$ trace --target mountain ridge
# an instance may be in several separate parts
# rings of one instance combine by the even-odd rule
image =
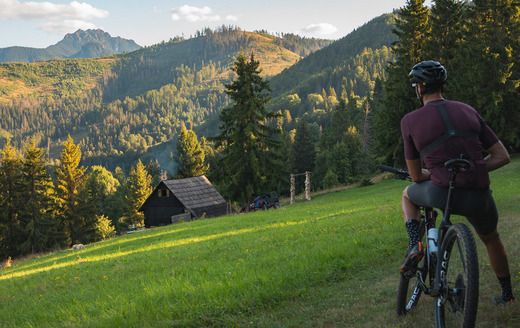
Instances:
[[[113,37],[108,33],[100,29],[93,29],[83,30],[79,29],[73,33],[66,34],[63,39],[56,43],[45,48],[37,48],[16,46],[4,48],[0,48],[0,62],[30,62],[69,58],[92,58],[108,56],[130,52],[137,50],[141,48],[135,41],[118,37]]]
[[[298,67],[316,52],[315,41],[295,36],[288,42],[277,36],[256,32],[243,31],[238,28],[223,27],[219,30],[208,29],[189,39],[177,38],[122,55],[92,59],[70,59],[33,63],[0,63],[0,127],[13,135],[12,141],[17,144],[38,132],[44,140],[63,140],[69,134],[82,144],[85,164],[101,164],[113,169],[117,164],[126,167],[139,157],[157,158],[158,153],[168,154],[160,164],[166,169],[165,162],[170,162],[177,130],[182,122],[193,126],[199,135],[212,136],[217,132],[220,109],[230,104],[225,92],[225,85],[235,77],[230,68],[238,53],[253,54],[260,63],[263,77],[271,79],[289,67]],[[340,94],[341,75],[328,82],[321,69],[329,71],[338,67],[335,62],[316,67],[309,65],[310,74],[299,79],[287,79],[283,92],[272,87],[274,98],[288,90],[294,90],[300,83],[311,79],[318,83],[314,92],[332,87]],[[269,108],[276,111],[290,109],[293,116],[298,117],[308,112],[319,112],[308,100],[307,91],[300,94],[302,100],[297,110],[283,105]],[[377,76],[384,62],[374,71],[363,68],[358,75],[348,77],[363,88],[357,94],[364,97],[368,91],[367,80]],[[357,50],[372,45],[376,48],[388,44],[386,40],[357,42],[357,49],[339,53],[338,63],[349,61],[349,53],[356,54]],[[374,56],[369,53],[366,60],[371,67]],[[283,46],[284,42],[291,45],[292,51]],[[338,74],[348,71],[350,67],[344,67]],[[303,58],[298,53],[311,53]],[[339,43],[348,43],[350,39],[346,38]],[[51,149],[53,155],[57,150]]]

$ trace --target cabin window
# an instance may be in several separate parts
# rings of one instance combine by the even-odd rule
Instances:
[[[158,192],[158,197],[161,198],[165,197],[169,197],[170,193],[171,192],[167,189],[159,189]]]

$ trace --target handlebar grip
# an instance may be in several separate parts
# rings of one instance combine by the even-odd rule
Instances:
[[[405,170],[395,168],[390,166],[384,165],[379,165],[378,168],[382,171],[389,172],[394,174],[401,179],[409,179],[409,175],[407,171]]]

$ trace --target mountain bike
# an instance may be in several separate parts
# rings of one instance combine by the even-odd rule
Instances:
[[[422,294],[434,297],[436,327],[443,328],[448,326],[469,327],[474,327],[478,308],[479,279],[478,258],[474,237],[468,227],[462,223],[452,224],[450,220],[452,196],[455,189],[455,180],[458,173],[467,170],[471,167],[471,163],[464,159],[453,159],[444,163],[450,174],[446,203],[439,228],[436,229],[437,210],[425,207],[421,208],[421,245],[424,251],[424,256],[417,266],[417,270],[401,273],[399,285],[397,292],[397,315],[404,315],[413,310],[417,305]],[[387,166],[380,166],[381,170],[394,173],[398,179],[411,180],[407,171]]]

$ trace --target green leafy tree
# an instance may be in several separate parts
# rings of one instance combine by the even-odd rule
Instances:
[[[269,97],[269,84],[260,76],[259,63],[252,55],[248,61],[244,55],[239,55],[234,63],[232,70],[237,74],[237,78],[230,84],[226,86],[226,92],[232,100],[231,106],[224,108],[220,114],[220,134],[216,139],[216,146],[222,148],[221,155],[220,168],[226,173],[222,175],[226,178],[219,182],[223,187],[227,196],[243,205],[247,203],[253,194],[259,192],[268,185],[273,177],[268,175],[279,163],[273,154],[277,153],[273,149],[279,146],[279,139],[276,130],[269,126],[268,121],[269,115],[265,107]]]
[[[82,191],[85,179],[85,168],[80,166],[81,152],[79,145],[76,145],[73,140],[69,135],[66,141],[64,142],[59,164],[56,168],[56,177],[57,175],[56,187],[57,199],[59,207],[59,214],[63,222],[68,244],[73,244],[82,242],[83,232],[85,228],[84,221],[84,216],[80,209],[80,191]]]
[[[187,130],[184,124],[182,123],[177,145],[177,155],[178,167],[177,176],[180,178],[185,178],[199,176],[206,174],[208,166],[205,162],[205,155],[204,150],[201,146],[194,131],[190,130]]]
[[[91,167],[86,179],[86,188],[88,195],[90,205],[96,215],[108,215],[114,204],[112,204],[112,199],[117,190],[120,185],[119,181],[112,175],[112,173],[102,166],[95,165]]]
[[[138,211],[141,206],[150,195],[152,191],[151,181],[151,177],[147,171],[145,166],[139,159],[135,166],[133,166],[126,182],[125,198],[128,205],[128,213],[126,223],[129,225],[135,225],[136,227],[140,227],[144,226],[144,214]]]
[[[20,240],[20,224],[19,220],[20,198],[20,193],[17,185],[20,179],[21,165],[21,157],[17,150],[12,146],[8,140],[4,146],[0,153],[0,258],[6,258],[8,255],[13,257],[19,254],[16,246]]]

